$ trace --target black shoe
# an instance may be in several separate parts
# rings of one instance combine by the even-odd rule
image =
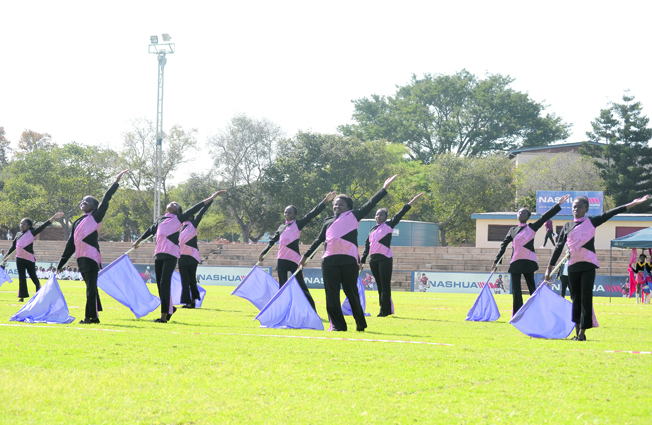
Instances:
[[[387,315],[381,313],[376,316],[378,317],[386,317]]]
[[[357,328],[356,331],[360,332],[364,332],[365,330],[365,328]]]
[[[196,308],[194,303],[190,304],[186,304],[181,308],[192,309]]]
[[[167,323],[167,321],[160,318],[157,319],[153,320],[152,321],[152,322],[157,323]]]
[[[98,324],[100,323],[99,318],[85,318],[85,319],[80,321],[79,323],[82,324]]]
[[[17,301],[20,302],[24,302],[24,298],[21,298]]]
[[[173,307],[173,312],[169,314],[168,313],[167,320],[168,321],[169,321],[174,313],[178,310],[177,309],[176,307]]]
[[[580,336],[578,336],[577,339],[577,341],[586,341],[586,336],[584,335]]]

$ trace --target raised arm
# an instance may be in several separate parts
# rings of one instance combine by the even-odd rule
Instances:
[[[226,193],[226,190],[221,190],[214,193],[209,197],[190,208],[183,213],[178,215],[179,222],[187,221],[189,217],[200,211],[203,206],[213,201],[214,198],[221,194]]]
[[[621,213],[650,199],[651,197],[650,195],[646,195],[646,196],[636,199],[629,203],[613,209],[606,212],[599,216],[589,218],[594,226],[595,227],[599,226],[610,219],[614,216]]]
[[[205,213],[210,207],[211,206],[213,201],[212,200],[208,203],[204,204],[204,205],[200,210],[196,216],[192,223],[195,228],[199,228],[198,227]]]
[[[561,205],[569,199],[570,195],[568,194],[560,198],[557,204],[544,213],[536,222],[529,225],[535,232],[539,230],[546,222],[557,214],[561,209]]]
[[[49,219],[50,220],[45,221],[42,225],[35,229],[31,230],[33,235],[35,236],[40,233],[47,227],[55,220],[60,218],[64,216],[64,212],[59,212],[55,214]]]
[[[312,210],[302,218],[296,221],[297,226],[299,230],[303,229],[308,223],[322,212],[326,207],[326,203],[331,201],[335,196],[338,192],[333,191],[328,193],[326,197]]]
[[[386,180],[382,189],[381,189],[375,194],[359,209],[353,211],[356,218],[359,221],[366,216],[387,193],[387,189],[389,186],[395,179],[398,175],[394,175]]]

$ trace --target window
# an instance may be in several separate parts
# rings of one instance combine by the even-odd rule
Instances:
[[[507,225],[488,225],[488,241],[493,241],[502,242],[509,231],[513,226]]]

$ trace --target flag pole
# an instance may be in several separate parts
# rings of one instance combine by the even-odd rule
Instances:
[[[490,275],[488,279],[487,280],[484,285],[486,286],[489,282],[495,272],[495,268],[494,270],[492,270]],[[500,264],[504,256],[504,253],[496,263],[496,265]],[[497,266],[496,267],[497,269]]]
[[[136,249],[136,247],[132,247],[132,248],[125,252],[123,255],[127,255]],[[140,243],[141,243],[145,242],[151,238],[152,238],[153,235],[151,235],[141,241]],[[140,244],[139,245],[140,247]]]
[[[566,260],[569,257],[570,253],[571,252],[567,252],[567,253],[557,265],[551,272],[550,274],[551,276],[557,272],[561,266]],[[545,280],[545,275],[544,277],[544,282]]]
[[[321,246],[323,243],[323,242],[318,245],[318,246],[313,252],[310,256],[307,261],[310,261],[313,257],[317,251]],[[292,276],[293,277],[294,277],[304,268],[302,267],[304,266],[300,265],[297,270],[297,272],[296,270]]]

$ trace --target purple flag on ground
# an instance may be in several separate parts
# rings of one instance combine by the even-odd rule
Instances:
[[[261,310],[255,319],[260,321],[261,327],[278,328],[306,329],[325,330],[321,319],[308,301],[297,281],[295,276],[291,277]]]
[[[152,294],[141,276],[127,255],[125,253],[106,267],[99,271],[98,276],[98,287],[100,288],[110,296],[131,310],[137,318],[145,316],[157,309],[160,305],[160,299]]]
[[[572,315],[572,306],[571,302],[557,294],[546,285],[542,284],[511,319],[509,322],[526,335],[539,338],[554,338],[558,339],[567,338],[573,330],[575,326],[571,319]]]
[[[359,294],[360,302],[365,316],[370,316],[370,314],[366,312],[366,297],[364,287],[362,281],[358,276],[357,283],[357,287]],[[352,315],[351,305],[347,297],[342,304],[342,309],[343,315]],[[393,300],[392,303],[392,313],[394,312],[393,305]]]
[[[474,304],[467,314],[465,321],[495,321],[500,318],[500,314],[489,284],[487,281],[476,300]]]
[[[70,316],[68,307],[57,280],[54,274],[47,282],[15,315],[10,318],[10,321],[17,321],[31,323],[47,323],[68,324],[73,322],[75,318]]]
[[[181,277],[179,272],[175,271],[172,276],[171,283],[171,296],[173,305],[179,305],[183,304],[181,301],[182,288]],[[195,307],[200,309],[206,294],[206,290],[199,285],[197,285],[200,297],[200,300],[195,300]]]
[[[8,282],[12,282],[12,281],[11,277],[7,274],[4,268],[0,267],[0,285],[1,287],[3,283]]]
[[[252,269],[242,281],[234,290],[231,294],[241,297],[248,300],[260,310],[262,309],[279,290],[279,285],[273,277],[262,269],[254,265]]]

